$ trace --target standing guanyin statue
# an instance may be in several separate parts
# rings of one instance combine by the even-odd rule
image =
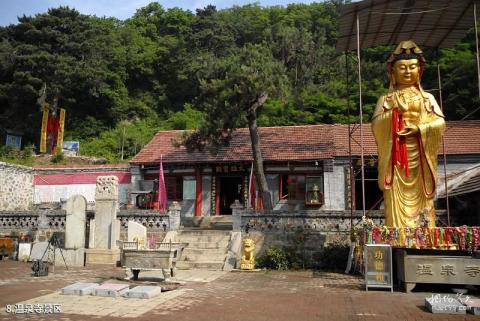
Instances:
[[[435,227],[435,217],[434,200],[437,184],[437,155],[445,126],[444,116],[434,97],[423,90],[420,81],[424,69],[425,61],[422,51],[412,40],[401,42],[390,56],[387,63],[390,77],[390,85],[388,93],[379,98],[372,120],[372,128],[378,149],[378,184],[384,195],[385,225],[392,227],[418,227],[426,214],[429,227]]]

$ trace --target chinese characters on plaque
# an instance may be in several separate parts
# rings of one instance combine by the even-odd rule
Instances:
[[[480,265],[465,265],[462,267],[457,264],[422,264],[420,263],[416,265],[416,274],[419,276],[436,276],[451,277],[458,276],[466,278],[470,277],[471,278],[480,277]]]
[[[364,250],[365,264],[365,273],[366,291],[369,287],[380,288],[390,288],[393,292],[392,267],[392,250],[390,245],[379,244],[366,245]]]
[[[219,165],[215,166],[215,172],[218,173],[224,173],[241,172],[245,171],[243,164],[234,164],[232,165]]]

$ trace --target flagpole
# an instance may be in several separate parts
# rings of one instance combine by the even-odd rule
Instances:
[[[168,201],[166,193],[165,179],[164,175],[163,166],[163,155],[161,155],[159,170],[159,180],[158,193],[158,197],[157,202],[158,210],[163,212],[164,213],[166,212],[167,204]]]
[[[253,176],[253,172],[254,166],[253,162],[252,162],[250,174],[249,180],[248,193],[248,199],[247,206],[248,208],[252,207],[252,190]]]

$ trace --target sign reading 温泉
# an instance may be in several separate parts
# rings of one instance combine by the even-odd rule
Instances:
[[[364,248],[365,277],[366,291],[370,288],[389,288],[393,293],[392,266],[392,249],[390,245],[382,244],[367,244]]]

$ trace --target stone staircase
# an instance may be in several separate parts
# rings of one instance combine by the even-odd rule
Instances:
[[[227,255],[231,238],[231,231],[210,229],[194,228],[191,227],[178,231],[177,238],[178,242],[185,242],[189,245],[184,249],[181,260],[177,264],[177,268],[182,269],[198,269],[221,270],[223,269]]]
[[[195,217],[182,217],[181,221],[181,225],[185,228],[198,228],[210,230],[232,230],[232,215],[226,216],[217,216]]]

